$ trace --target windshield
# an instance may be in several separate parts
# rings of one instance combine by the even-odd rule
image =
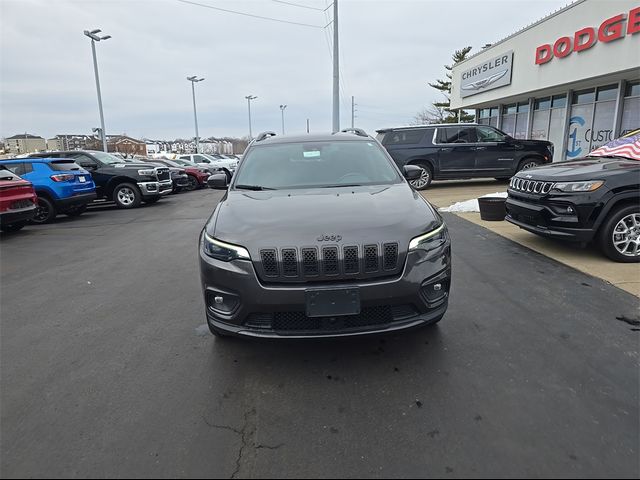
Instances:
[[[332,187],[362,185],[373,185],[397,183],[402,180],[377,143],[364,141],[336,141],[334,142],[290,143],[255,147],[246,155],[240,169],[235,178],[234,187],[240,188],[248,186],[270,189],[289,189],[311,187]]]
[[[111,154],[103,152],[97,151],[93,151],[91,154],[103,163],[108,164],[119,164],[124,162],[123,159]]]
[[[181,166],[193,167],[197,167],[197,165],[191,162],[181,159],[176,159],[172,161]]]

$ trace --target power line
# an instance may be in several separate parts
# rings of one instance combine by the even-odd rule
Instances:
[[[251,14],[222,8],[200,3],[187,0],[176,0],[179,2],[183,3],[202,7],[235,14],[266,20],[302,26],[319,29],[324,28],[321,26],[301,23],[284,20],[270,17],[266,17],[258,15]]]
[[[315,7],[289,2],[281,0],[272,0],[273,2],[303,8],[305,8],[318,11],[323,11],[323,9]]]

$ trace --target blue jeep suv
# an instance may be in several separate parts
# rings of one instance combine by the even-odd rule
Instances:
[[[59,212],[72,216],[78,216],[86,210],[86,205],[96,198],[95,185],[90,173],[82,168],[71,159],[37,158],[15,158],[8,160],[0,161],[0,165],[32,183],[38,197],[38,207],[32,223],[50,223]]]

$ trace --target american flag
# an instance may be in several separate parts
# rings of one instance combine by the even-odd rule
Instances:
[[[590,153],[589,156],[608,156],[610,155],[626,157],[636,160],[640,160],[640,133],[626,138],[622,137],[606,144]]]

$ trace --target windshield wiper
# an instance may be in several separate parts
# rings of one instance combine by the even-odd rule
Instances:
[[[348,187],[357,187],[364,186],[361,184],[333,184],[329,185],[324,185],[319,188],[329,188]]]
[[[235,188],[238,189],[251,190],[255,191],[272,190],[276,190],[275,188],[265,187],[257,185],[244,185],[240,184],[242,185],[235,185],[234,189]]]

